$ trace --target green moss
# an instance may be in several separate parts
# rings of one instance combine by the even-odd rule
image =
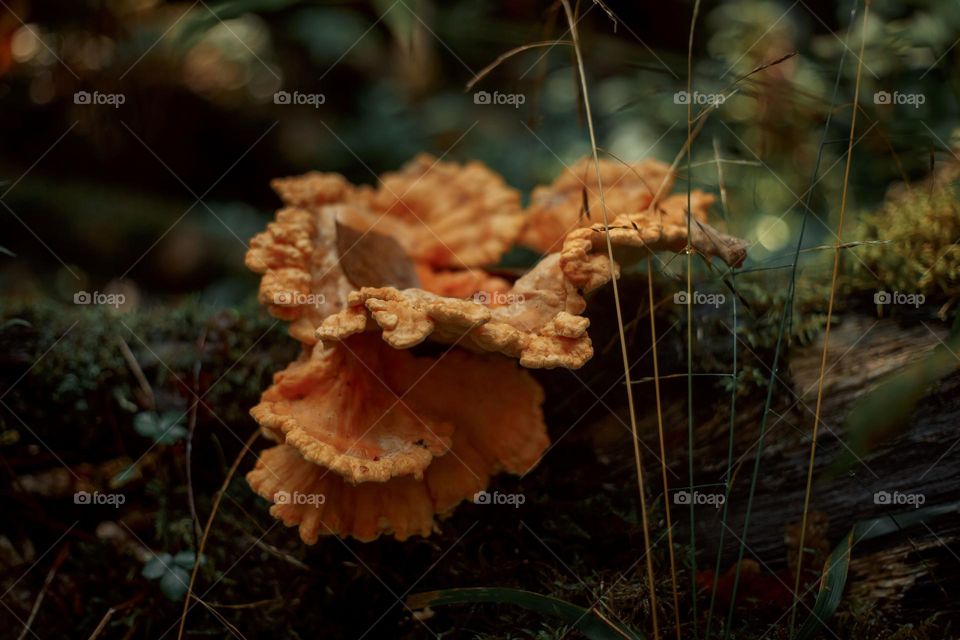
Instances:
[[[960,295],[960,212],[957,205],[958,183],[950,183],[931,192],[927,187],[918,186],[890,198],[879,211],[863,215],[855,231],[851,236],[859,240],[877,240],[885,243],[864,245],[853,249],[860,260],[849,260],[852,272],[853,286],[863,289],[880,288],[908,293],[923,293],[930,300],[944,300]]]
[[[247,413],[274,372],[296,356],[297,344],[285,335],[285,328],[256,307],[247,313],[209,308],[192,299],[174,308],[143,309],[123,315],[108,307],[66,305],[52,301],[38,302],[26,308],[8,308],[0,316],[0,349],[6,356],[11,389],[3,400],[13,412],[27,421],[29,427],[40,440],[91,451],[105,447],[118,431],[129,437],[135,411],[151,410],[186,413],[192,399],[193,373],[198,361],[203,409],[215,424],[237,424],[249,419]],[[152,407],[123,352],[123,343],[128,347],[154,394],[156,407]],[[25,428],[8,414],[0,417],[0,426],[17,430]],[[202,335],[205,339],[202,354],[196,345]]]

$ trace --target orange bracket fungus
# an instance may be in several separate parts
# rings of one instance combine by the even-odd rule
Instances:
[[[290,335],[302,343],[302,355],[278,374],[251,413],[274,446],[262,452],[247,480],[255,492],[273,503],[271,513],[289,526],[298,526],[302,541],[313,545],[322,534],[369,540],[388,534],[400,539],[430,535],[458,504],[484,490],[495,473],[525,474],[537,464],[549,444],[541,407],[544,391],[525,368],[579,368],[593,356],[584,295],[609,281],[619,268],[607,259],[606,234],[616,248],[681,251],[687,246],[687,195],[673,195],[655,205],[656,193],[670,189],[673,177],[667,166],[653,160],[629,165],[601,162],[608,228],[588,212],[599,205],[594,165],[586,158],[567,170],[550,187],[536,187],[527,211],[520,207],[520,194],[479,162],[456,164],[421,155],[397,171],[380,176],[376,187],[352,185],[338,174],[313,173],[272,182],[284,205],[267,229],[253,238],[245,260],[249,268],[262,275],[258,299],[277,317],[290,322]],[[700,253],[738,266],[745,258],[745,243],[705,224],[712,196],[696,190],[691,193],[690,245]],[[512,282],[487,271],[513,244],[525,244],[547,254],[535,266]],[[409,351],[426,340],[439,346],[428,356]]]

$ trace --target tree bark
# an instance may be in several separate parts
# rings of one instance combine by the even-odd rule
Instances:
[[[834,547],[858,521],[910,510],[912,506],[875,504],[874,493],[883,491],[923,495],[923,507],[960,502],[960,431],[960,374],[954,373],[934,385],[919,404],[902,432],[860,457],[848,473],[834,477],[827,469],[845,449],[844,420],[855,400],[874,387],[882,378],[921,358],[939,344],[947,331],[928,322],[902,326],[895,320],[849,314],[841,317],[831,332],[822,403],[810,510],[826,517],[825,541],[808,532],[807,548],[819,542]],[[801,520],[814,421],[823,340],[822,336],[811,345],[790,352],[779,386],[786,392],[770,411],[746,542],[745,558],[756,559],[773,572],[795,561],[786,539],[788,527]],[[958,610],[958,605],[946,595],[960,585],[960,514],[954,513],[853,548],[848,596],[867,596],[876,604],[909,606],[913,615]],[[765,396],[760,392],[739,400],[735,428],[733,477],[721,564],[723,569],[735,563],[744,528],[750,483],[756,456]],[[725,483],[729,426],[728,414],[698,424],[694,440],[697,484]],[[715,563],[722,511],[708,506],[696,508],[697,541],[704,557]],[[684,451],[682,459],[671,460],[671,468],[687,483]],[[684,527],[688,524],[686,507],[671,506]],[[705,491],[723,491],[723,486],[710,486]],[[806,569],[821,571],[821,564]]]

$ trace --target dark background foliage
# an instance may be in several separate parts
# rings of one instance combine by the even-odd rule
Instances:
[[[15,637],[43,585],[44,570],[22,571],[46,552],[68,548],[34,631],[38,637],[88,637],[114,606],[100,637],[162,637],[180,616],[176,581],[141,573],[159,553],[169,560],[194,548],[183,442],[157,443],[134,427],[140,414],[174,412],[186,428],[193,393],[207,394],[197,413],[193,479],[201,522],[230,464],[255,426],[246,414],[271,375],[293,357],[297,347],[255,302],[257,278],[242,267],[247,241],[268,222],[278,204],[268,180],[310,170],[335,171],[366,184],[423,150],[453,160],[481,159],[525,193],[590,151],[571,52],[566,45],[523,52],[495,68],[474,90],[523,95],[522,106],[477,104],[466,83],[501,53],[530,42],[568,37],[559,6],[548,2],[242,0],[165,2],[158,0],[4,0],[0,5],[0,284],[2,295],[0,445],[4,475],[0,548],[4,595],[0,636]],[[599,402],[565,371],[543,377],[553,391],[548,411],[553,438],[568,433],[534,475],[497,484],[532,497],[522,514],[467,504],[429,541],[360,543],[326,540],[308,550],[271,518],[237,475],[225,497],[200,575],[201,595],[212,606],[191,611],[192,637],[425,637],[431,634],[562,637],[555,624],[513,609],[445,609],[422,625],[397,601],[413,589],[510,584],[590,606],[600,592],[624,620],[647,620],[632,453],[616,413],[622,409],[619,388]],[[727,203],[715,208],[731,232],[754,241],[747,269],[788,263],[804,211],[808,217],[807,248],[834,241],[861,33],[848,2],[733,0],[702,3],[692,48],[695,90],[732,93],[702,131],[678,183],[718,191],[717,157],[723,158]],[[952,158],[957,110],[960,9],[953,0],[876,0],[871,6],[848,208],[850,217],[879,206],[892,182],[919,179]],[[673,160],[686,138],[686,109],[674,96],[685,88],[692,2],[609,2],[616,21],[598,4],[582,2],[580,26],[600,147],[617,158]],[[780,304],[788,273],[776,270],[758,274],[747,293],[759,316],[748,341],[764,357],[773,347],[777,322],[766,311]],[[74,486],[113,486],[129,497],[124,509],[79,507],[70,499]],[[617,353],[609,351],[580,376],[600,394],[616,381]],[[121,308],[78,309],[72,302],[77,291],[95,291],[125,294]],[[816,299],[790,328],[797,341],[822,324],[823,299]],[[819,283],[830,264],[814,251],[802,256],[803,282]],[[707,335],[701,351],[704,367],[722,371],[730,355]],[[683,371],[685,350],[679,339],[663,343],[663,370]],[[761,601],[752,603],[741,637],[755,637],[769,615]],[[322,106],[276,104],[276,91],[324,95]],[[77,104],[77,91],[123,96],[120,106]],[[804,208],[826,118],[832,112],[819,177]],[[924,96],[922,105],[876,103],[879,91]],[[744,368],[752,402],[766,382],[764,370]],[[680,261],[658,276],[658,292],[669,295]],[[605,301],[594,319],[607,337],[614,333]],[[850,627],[867,638],[881,632],[859,617]],[[704,394],[704,415],[726,391],[720,386]],[[152,399],[132,369],[121,343],[143,371]],[[684,424],[684,406],[676,406],[672,422]],[[639,330],[630,349],[647,349]],[[867,293],[850,304],[869,306]],[[877,621],[886,634],[898,626]],[[786,558],[769,560],[779,572]],[[661,504],[652,518],[661,527]]]

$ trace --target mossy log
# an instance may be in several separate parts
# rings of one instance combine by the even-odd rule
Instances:
[[[226,312],[191,306],[127,314],[57,305],[36,305],[27,311],[5,314],[0,339],[0,380],[5,391],[1,431],[19,434],[20,443],[5,444],[4,460],[13,474],[24,475],[55,464],[101,463],[131,450],[130,417],[154,404],[158,410],[189,408],[194,367],[199,359],[200,429],[217,439],[218,465],[201,465],[199,484],[216,488],[225,465],[255,426],[246,414],[273,373],[296,355],[297,346],[274,321],[253,306],[246,312]],[[932,388],[901,435],[867,453],[849,475],[828,480],[827,467],[842,448],[843,421],[853,401],[886,375],[927,354],[946,333],[941,324],[878,319],[865,311],[846,311],[832,331],[811,511],[824,516],[826,531],[807,543],[834,546],[857,521],[896,510],[874,503],[873,493],[882,490],[924,494],[926,506],[957,501],[960,453],[955,426],[960,418],[960,374],[950,376]],[[745,555],[775,573],[789,566],[788,530],[801,516],[822,342],[815,341],[785,352],[768,426]],[[580,482],[594,474],[605,488],[613,476],[624,481],[617,489],[626,502],[637,499],[630,472],[633,462],[615,329],[605,296],[591,301],[597,357],[583,370],[538,372],[548,391],[547,411],[553,439],[563,445],[551,453],[570,465],[571,450],[589,442],[595,457],[582,458],[583,467],[607,466],[607,470],[577,471]],[[920,527],[855,547],[848,590],[879,609],[911,609],[901,620],[917,620],[958,607],[944,595],[959,586],[956,564],[960,517],[944,517]],[[665,431],[672,493],[687,486],[687,401],[685,371],[685,333],[671,304],[658,317]],[[662,531],[662,495],[655,453],[658,449],[644,283],[625,281],[625,308],[638,411],[650,497],[656,501],[654,530]],[[694,392],[695,485],[706,491],[722,491],[726,469],[730,392],[712,379],[697,377]],[[736,560],[766,389],[742,379],[737,397],[734,479],[721,559],[722,571]],[[728,363],[733,336],[709,313],[697,323],[708,328],[698,336],[697,372],[716,371],[710,362]],[[697,570],[713,569],[721,529],[719,511],[708,506],[697,508]],[[744,341],[740,346],[739,366],[756,368],[760,378],[769,374],[769,341]],[[687,510],[671,502],[678,545],[688,542]],[[530,485],[556,499],[556,491],[537,488],[538,478],[554,478],[550,459],[530,477]],[[126,344],[153,391],[150,399],[120,344]]]
[[[960,373],[955,373],[934,384],[898,435],[861,454],[845,473],[835,473],[831,467],[838,458],[848,454],[844,421],[855,401],[889,375],[924,357],[944,339],[947,332],[939,322],[902,322],[849,311],[837,318],[831,333],[823,392],[810,509],[825,530],[808,534],[807,547],[822,545],[831,549],[859,521],[914,509],[917,499],[897,505],[874,499],[878,491],[919,497],[923,507],[960,501],[960,432]],[[780,388],[768,420],[744,557],[757,560],[774,571],[793,563],[797,547],[788,540],[799,532],[816,408],[823,338],[789,352],[781,374]],[[853,548],[849,593],[879,608],[910,608],[910,618],[960,611],[957,601],[946,596],[960,587],[957,560],[960,543],[960,512]],[[761,390],[737,399],[733,475],[722,560],[724,567],[736,562],[756,455],[765,398]],[[710,491],[722,491],[726,476],[729,417],[721,414],[696,424],[694,438],[695,482]],[[706,558],[715,558],[721,525],[720,511],[709,507],[697,509],[697,538]],[[685,452],[671,459],[671,467],[681,479],[678,488],[687,485]],[[686,526],[688,510],[674,507],[675,515]],[[817,558],[808,569],[820,571],[824,555]]]

